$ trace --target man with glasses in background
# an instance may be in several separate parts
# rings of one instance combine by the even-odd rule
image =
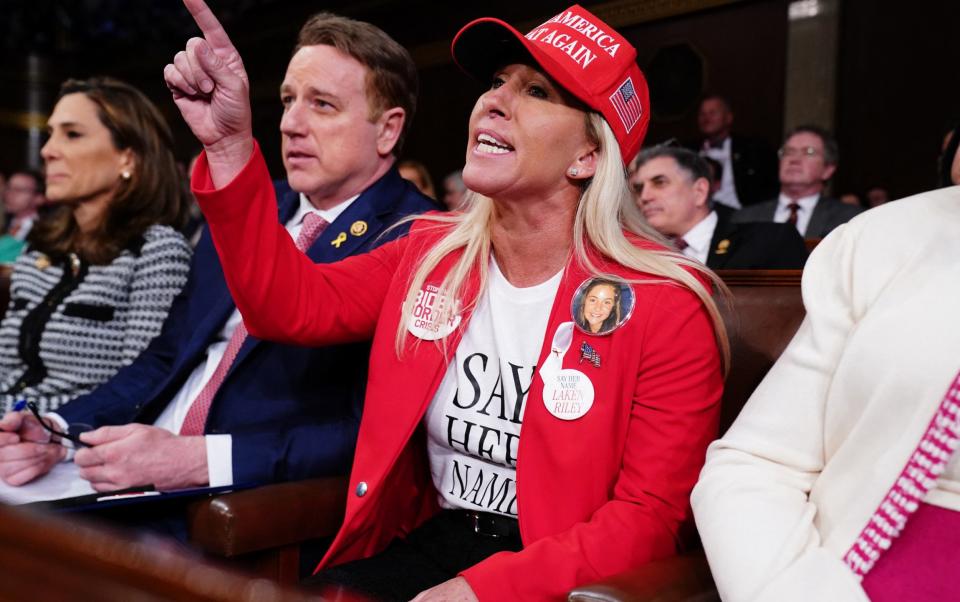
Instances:
[[[699,261],[712,269],[801,269],[807,257],[804,241],[795,229],[785,224],[763,223],[733,224],[729,223],[729,212],[719,211],[711,199],[714,178],[706,158],[690,150],[673,146],[660,145],[642,150],[634,161],[630,182],[636,201],[649,225],[672,240],[676,248],[686,256]]]
[[[826,184],[836,171],[838,162],[838,145],[832,136],[825,130],[816,126],[804,125],[791,130],[779,152],[779,169],[780,193],[779,198],[742,209],[733,215],[733,221],[738,223],[763,222],[792,223],[805,239],[821,239],[839,225],[848,221],[863,210],[824,195]]]

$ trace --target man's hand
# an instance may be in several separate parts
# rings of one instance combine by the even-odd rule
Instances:
[[[183,0],[203,34],[203,38],[191,38],[183,51],[177,53],[172,63],[165,66],[164,78],[185,121],[206,150],[214,185],[220,187],[226,185],[247,162],[253,149],[248,77],[239,54],[216,17],[202,0]]]
[[[136,486],[152,484],[159,490],[171,490],[208,485],[208,475],[206,447],[203,436],[181,437],[159,428],[141,424],[128,424],[121,426],[107,426],[81,435],[81,439],[93,447],[78,450],[73,460],[80,468],[80,476],[89,481],[96,491],[110,491]]]
[[[50,442],[50,435],[33,416],[20,412],[8,412],[0,421],[0,476],[8,485],[17,486],[25,484],[48,472],[65,457],[66,451],[61,445]]]
[[[456,577],[422,592],[415,597],[411,602],[478,602],[477,598],[469,584],[463,577]]]

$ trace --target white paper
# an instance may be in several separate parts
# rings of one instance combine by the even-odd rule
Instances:
[[[89,482],[79,477],[79,469],[74,462],[60,462],[47,474],[24,485],[17,487],[11,486],[0,480],[0,501],[7,504],[16,505],[34,502],[55,500],[96,493]]]

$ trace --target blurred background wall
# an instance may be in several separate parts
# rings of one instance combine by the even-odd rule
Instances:
[[[622,31],[638,48],[638,61],[650,80],[653,110],[648,144],[673,137],[683,140],[695,139],[698,98],[707,90],[727,96],[734,107],[736,132],[765,139],[776,148],[785,129],[811,120],[834,130],[841,144],[841,161],[833,192],[861,192],[874,185],[885,186],[896,197],[931,188],[936,184],[936,161],[944,133],[960,118],[960,82],[954,71],[960,54],[950,35],[960,19],[960,2],[892,3],[863,0],[582,0],[581,4]],[[135,83],[156,101],[175,129],[179,156],[186,162],[198,146],[181,122],[162,80],[162,68],[197,30],[178,0],[0,0],[0,40],[4,55],[0,73],[0,172],[38,163],[45,123],[62,79],[106,73]],[[299,0],[210,0],[245,60],[251,78],[255,130],[275,177],[283,177],[279,154],[279,86],[299,26],[313,12],[328,10],[377,24],[412,51],[421,72],[421,102],[404,156],[424,161],[436,181],[461,166],[465,148],[467,116],[484,84],[467,79],[449,60],[449,44],[459,27],[477,16],[498,16],[526,31],[567,6],[564,2],[490,0],[478,6],[416,0],[332,0],[322,3]]]

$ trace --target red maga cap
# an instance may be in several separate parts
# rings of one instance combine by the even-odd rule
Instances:
[[[524,35],[503,21],[495,18],[483,18],[470,22],[459,31],[452,44],[453,59],[463,71],[480,80],[487,79],[508,60],[516,58],[518,52],[529,55],[541,68],[564,88],[590,107],[603,115],[616,135],[624,163],[628,163],[639,149],[646,133],[650,117],[649,94],[646,81],[636,62],[636,50],[623,36],[592,14],[575,4]]]

